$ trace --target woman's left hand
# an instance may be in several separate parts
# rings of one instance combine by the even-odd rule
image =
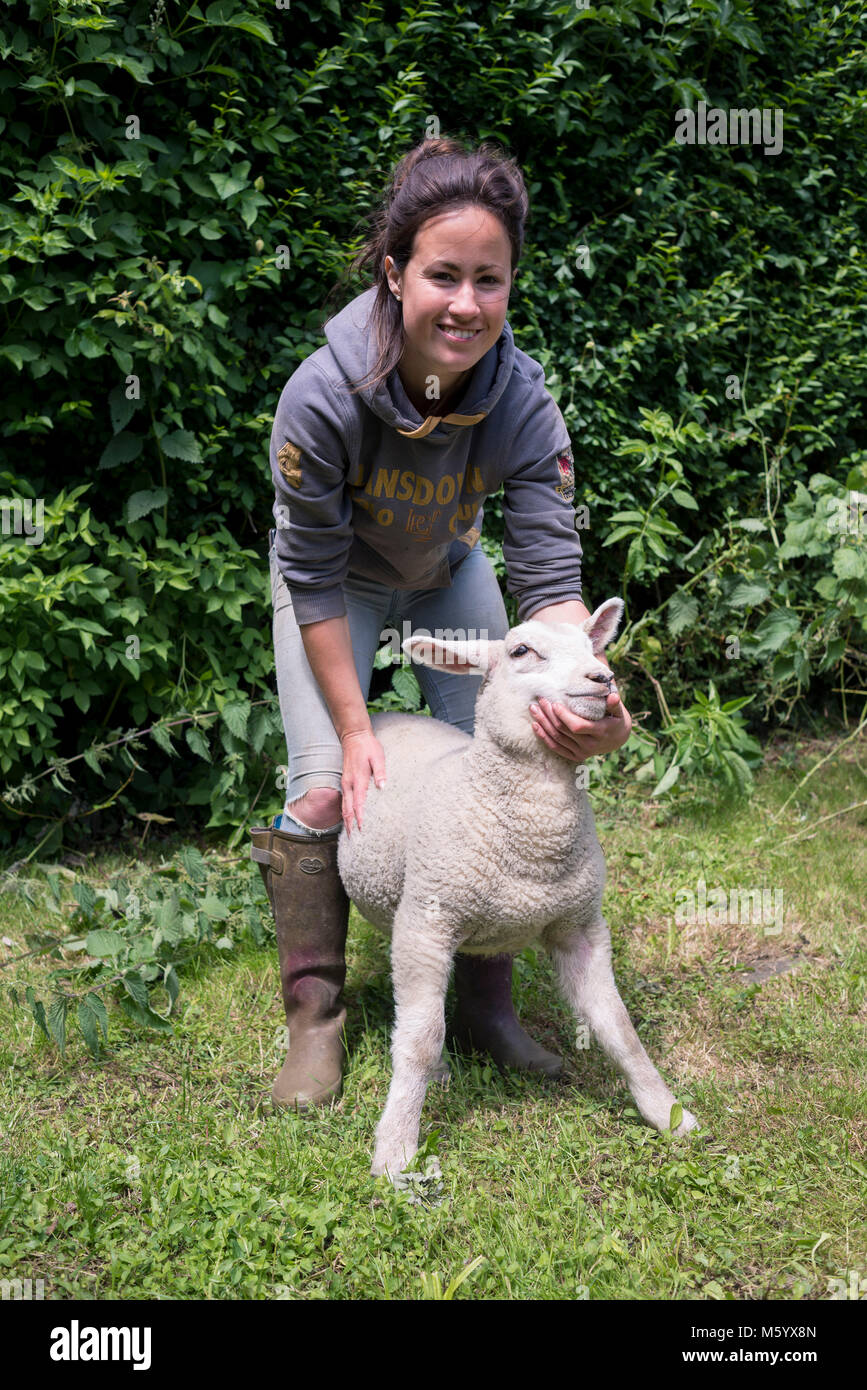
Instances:
[[[606,713],[603,718],[593,721],[582,718],[560,703],[553,704],[547,699],[531,704],[530,711],[534,718],[533,729],[547,746],[569,761],[582,762],[587,758],[611,752],[623,745],[630,735],[632,721],[618,694],[610,693],[606,701]]]

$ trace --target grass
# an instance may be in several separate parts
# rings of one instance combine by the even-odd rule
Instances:
[[[563,1081],[493,1072],[483,1059],[456,1059],[448,1087],[430,1086],[421,1127],[427,1153],[439,1152],[443,1175],[416,1199],[368,1176],[373,1134],[388,1088],[391,1005],[387,944],[352,911],[348,982],[350,1060],[342,1099],[328,1112],[274,1114],[266,1095],[283,1055],[275,949],[238,930],[232,951],[203,948],[183,971],[173,1036],[155,1035],[112,1010],[109,1046],[95,1063],[76,1032],[62,1056],[36,1029],[28,1010],[7,1008],[0,1020],[0,1273],[6,1278],[43,1279],[46,1298],[279,1299],[825,1299],[837,1280],[867,1279],[864,1058],[865,942],[865,810],[816,823],[866,796],[857,746],[830,763],[772,820],[816,754],[793,745],[769,759],[751,803],[694,798],[688,804],[656,805],[625,789],[601,794],[596,821],[610,869],[605,906],[614,941],[616,977],[628,1009],[654,1061],[703,1128],[682,1141],[654,1133],[639,1120],[623,1082],[597,1049],[575,1051],[576,1031],[555,993],[548,959],[527,952],[515,962],[515,1001],[529,1032],[568,1058]],[[779,888],[785,920],[778,935],[748,923],[674,923],[674,894],[703,878],[710,886]],[[142,885],[179,845],[167,839],[161,845],[93,853],[75,872],[94,885],[123,870]],[[19,892],[0,894],[0,930],[8,957],[24,949],[39,915]],[[38,987],[51,963],[37,956],[14,967],[17,981]],[[259,875],[242,857],[224,873]]]

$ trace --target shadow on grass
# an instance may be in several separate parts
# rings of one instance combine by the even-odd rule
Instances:
[[[429,1083],[423,1116],[423,1127],[438,1115],[452,1123],[459,1112],[468,1114],[500,1105],[519,1106],[532,1100],[546,1100],[555,1107],[568,1105],[580,1098],[610,1111],[615,1120],[624,1106],[633,1103],[620,1073],[594,1043],[587,1049],[576,1048],[575,1031],[565,1007],[560,1004],[540,970],[528,991],[527,1007],[515,1006],[522,1026],[535,1041],[563,1058],[564,1068],[560,1078],[550,1078],[541,1073],[498,1068],[487,1054],[446,1045],[453,1078],[448,1090]],[[389,1049],[394,1020],[394,1005],[387,952],[384,941],[382,962],[374,966],[369,942],[363,947],[364,963],[357,962],[348,979],[346,995],[347,1012],[346,1037],[349,1068],[373,1042],[383,1057],[390,1082],[391,1068]],[[648,1052],[660,1045],[665,1023],[660,1018],[647,1027],[637,1018]],[[447,1038],[455,1003],[454,983],[450,983],[446,1001]]]

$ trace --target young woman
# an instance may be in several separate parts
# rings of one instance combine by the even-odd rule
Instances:
[[[252,829],[252,857],[260,866],[274,914],[290,1046],[271,1093],[276,1106],[329,1103],[342,1083],[346,927],[350,907],[337,874],[336,849],[340,827],[361,826],[370,777],[383,786],[388,771],[366,707],[374,657],[390,629],[503,638],[509,627],[500,588],[479,540],[485,498],[503,487],[507,588],[517,601],[517,619],[581,622],[590,615],[581,598],[579,538],[573,523],[574,472],[569,436],[537,362],[516,348],[506,315],[529,207],[524,181],[516,164],[485,144],[474,152],[446,139],[425,141],[400,160],[355,267],[372,271],[373,285],[326,324],[327,344],[308,357],[287,381],[276,411],[270,454],[276,496],[270,552],[277,685],[287,743],[289,776],[284,809],[271,826]],[[450,1041],[488,1052],[496,1063],[557,1074],[562,1061],[529,1039],[513,1013],[510,959],[457,956],[455,970],[457,1006]],[[610,695],[605,719],[592,723],[546,701],[531,709],[538,738],[574,763],[624,744],[631,722],[617,695]],[[433,716],[472,733],[475,700],[482,680],[417,666],[414,670]]]

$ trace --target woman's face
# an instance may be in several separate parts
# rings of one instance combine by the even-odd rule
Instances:
[[[455,387],[500,337],[505,321],[512,278],[510,244],[502,223],[491,212],[471,205],[430,218],[417,232],[411,257],[402,273],[397,270],[390,255],[385,258],[385,268],[391,289],[400,296],[407,342],[398,369],[413,402],[437,400]]]

